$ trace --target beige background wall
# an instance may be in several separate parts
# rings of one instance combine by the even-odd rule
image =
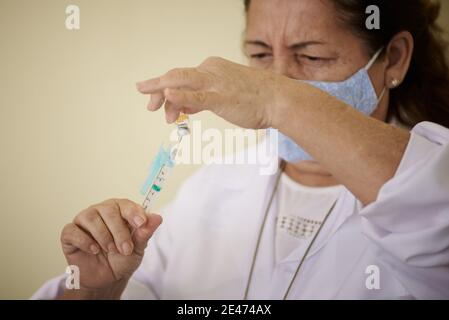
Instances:
[[[239,43],[243,28],[243,15],[240,0],[71,0],[0,0],[0,177],[1,216],[0,227],[0,298],[27,298],[46,278],[65,272],[65,260],[60,252],[59,235],[61,227],[72,219],[76,213],[90,204],[112,197],[122,197],[141,202],[142,198],[139,193],[150,163],[160,143],[169,133],[172,127],[165,124],[163,114],[146,112],[147,99],[135,91],[135,81],[159,75],[176,66],[195,66],[210,55],[219,55],[235,61],[243,61]],[[180,182],[194,170],[196,166],[183,166],[176,168],[158,204],[164,204],[177,188]],[[71,3],[79,5],[81,12],[81,30],[69,32],[65,27],[65,7]],[[202,119],[202,126],[224,128],[226,124],[209,114],[194,117]]]
[[[0,0],[0,206],[0,298],[27,298],[47,279],[65,271],[65,260],[60,252],[59,237],[60,229],[81,209],[93,203],[112,197],[125,197],[140,202],[139,190],[147,172],[149,163],[162,139],[167,136],[171,127],[165,124],[162,113],[151,114],[145,110],[146,98],[137,93],[134,86],[136,81],[158,75],[174,67],[197,65],[208,56],[217,55],[239,62],[245,62],[239,48],[244,21],[241,0],[73,0],[42,0],[36,1],[14,0]],[[174,194],[180,183],[198,167],[182,166],[177,168],[166,187],[158,205],[166,203]],[[78,4],[81,10],[81,31],[68,31],[65,27],[65,7],[70,4]],[[208,113],[194,117],[202,120],[202,127],[216,127],[222,129],[230,126]],[[445,1],[445,24],[449,31],[449,4]]]

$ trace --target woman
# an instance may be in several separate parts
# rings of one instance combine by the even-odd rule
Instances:
[[[144,252],[148,240],[162,221],[159,215],[146,215],[140,206],[127,200],[109,200],[82,211],[63,230],[61,236],[63,251],[69,264],[80,266],[81,290],[65,290],[63,276],[51,281],[38,291],[34,298],[104,298],[305,299],[370,299],[374,298],[405,299],[449,298],[449,129],[449,72],[445,57],[445,48],[436,21],[440,7],[428,0],[400,0],[394,1],[316,0],[245,0],[246,18],[245,49],[252,67],[246,67],[218,58],[210,58],[196,68],[175,69],[162,76],[138,84],[139,92],[152,95],[148,110],[155,111],[165,103],[166,121],[173,122],[180,112],[193,113],[209,110],[235,124],[248,128],[274,128],[279,130],[279,155],[285,161],[275,176],[259,176],[257,166],[207,166],[187,181],[174,202],[167,208],[163,223]],[[367,5],[380,7],[381,30],[368,30],[365,25]],[[138,229],[130,234],[129,225]]]

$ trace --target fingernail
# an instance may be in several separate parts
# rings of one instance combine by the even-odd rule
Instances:
[[[130,255],[132,253],[133,249],[130,243],[128,242],[124,242],[122,245],[122,249],[124,254],[126,255]]]
[[[173,122],[177,119],[171,114],[167,114],[166,116],[166,120],[168,124],[174,123]]]
[[[135,226],[138,228],[143,225],[145,221],[144,220],[144,219],[139,216],[135,216],[133,219]]]
[[[152,228],[153,227],[157,226],[161,224],[162,217],[160,215],[154,214],[150,214],[151,224]]]
[[[99,247],[97,245],[93,244],[90,246],[91,253],[92,252],[94,254],[100,253],[99,252]]]

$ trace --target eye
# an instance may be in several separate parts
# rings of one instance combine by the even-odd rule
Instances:
[[[314,56],[308,55],[300,54],[295,56],[298,63],[310,66],[316,67],[320,67],[322,66],[326,63],[332,60],[332,59],[320,57],[318,56]]]
[[[257,59],[261,60],[270,56],[272,55],[268,53],[259,53],[257,54],[251,54],[250,57],[252,59]]]
[[[303,56],[310,61],[314,62],[323,60],[319,57],[309,56]]]
[[[323,58],[315,56],[305,55],[301,54],[303,55],[297,55],[298,60],[299,59],[306,60],[312,62],[316,62],[324,60]]]

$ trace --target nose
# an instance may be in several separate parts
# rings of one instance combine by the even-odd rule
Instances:
[[[294,78],[298,76],[296,70],[297,69],[295,61],[293,61],[292,57],[288,57],[290,56],[285,54],[284,55],[280,55],[273,57],[273,61],[270,67],[270,69],[272,72],[286,76],[290,78]]]

